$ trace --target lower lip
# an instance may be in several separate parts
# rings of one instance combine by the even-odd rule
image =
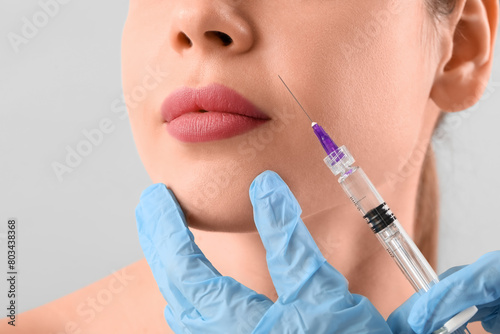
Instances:
[[[237,114],[218,112],[209,112],[190,112],[178,117],[171,121],[166,123],[166,128],[170,135],[181,141],[190,143],[211,141],[229,138],[249,131],[261,125],[268,120],[258,119]]]

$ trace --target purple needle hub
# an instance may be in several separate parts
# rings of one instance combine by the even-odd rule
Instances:
[[[328,155],[338,150],[338,146],[335,143],[321,126],[314,122],[313,121],[312,126],[312,127],[321,144]]]

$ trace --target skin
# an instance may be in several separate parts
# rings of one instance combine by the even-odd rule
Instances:
[[[348,147],[409,233],[413,234],[416,196],[423,157],[441,110],[451,112],[466,109],[478,101],[489,78],[498,16],[498,0],[460,0],[452,14],[439,20],[430,15],[422,1],[403,3],[389,0],[356,2],[322,1],[211,1],[207,0],[157,1],[131,0],[129,14],[123,33],[123,84],[133,133],[140,156],[153,182],[166,184],[175,194],[185,213],[198,245],[220,272],[273,299],[276,295],[266,266],[265,250],[255,229],[248,189],[253,179],[265,169],[275,170],[290,187],[303,210],[302,218],[328,261],[349,280],[351,292],[366,295],[385,318],[414,292],[342,192],[331,172],[320,161],[324,154],[310,128],[310,124],[276,76],[281,75],[313,119],[323,126],[337,142]],[[108,277],[72,294],[19,316],[24,325],[15,332],[72,332],[64,327],[74,318],[80,332],[171,333],[163,317],[164,302],[145,260],[125,268],[132,279],[123,291],[90,322],[77,313],[77,306],[107,287],[112,277]],[[161,102],[178,87],[202,87],[215,82],[237,90],[272,119],[252,131],[227,139],[196,144],[180,142],[166,132],[160,112]],[[161,70],[160,83],[139,99],[134,93],[143,83],[148,67]],[[220,39],[208,31],[220,31],[230,36],[234,42],[225,47]],[[263,134],[272,134],[272,141],[263,142]],[[410,170],[401,177],[403,168]],[[200,192],[215,187],[213,192]]]

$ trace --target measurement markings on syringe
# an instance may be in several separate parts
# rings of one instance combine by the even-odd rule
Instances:
[[[360,203],[364,198],[365,200],[366,196],[364,196],[360,199],[356,201],[356,199],[355,198],[351,196],[350,198],[353,203],[354,203],[357,207],[359,202]]]

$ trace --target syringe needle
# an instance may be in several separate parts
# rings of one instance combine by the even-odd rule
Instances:
[[[304,112],[311,122],[313,123],[312,119],[309,116],[298,100],[287,85],[286,84],[283,79],[282,79],[280,75],[278,75],[279,78],[283,83],[287,89],[293,97],[300,107]]]

